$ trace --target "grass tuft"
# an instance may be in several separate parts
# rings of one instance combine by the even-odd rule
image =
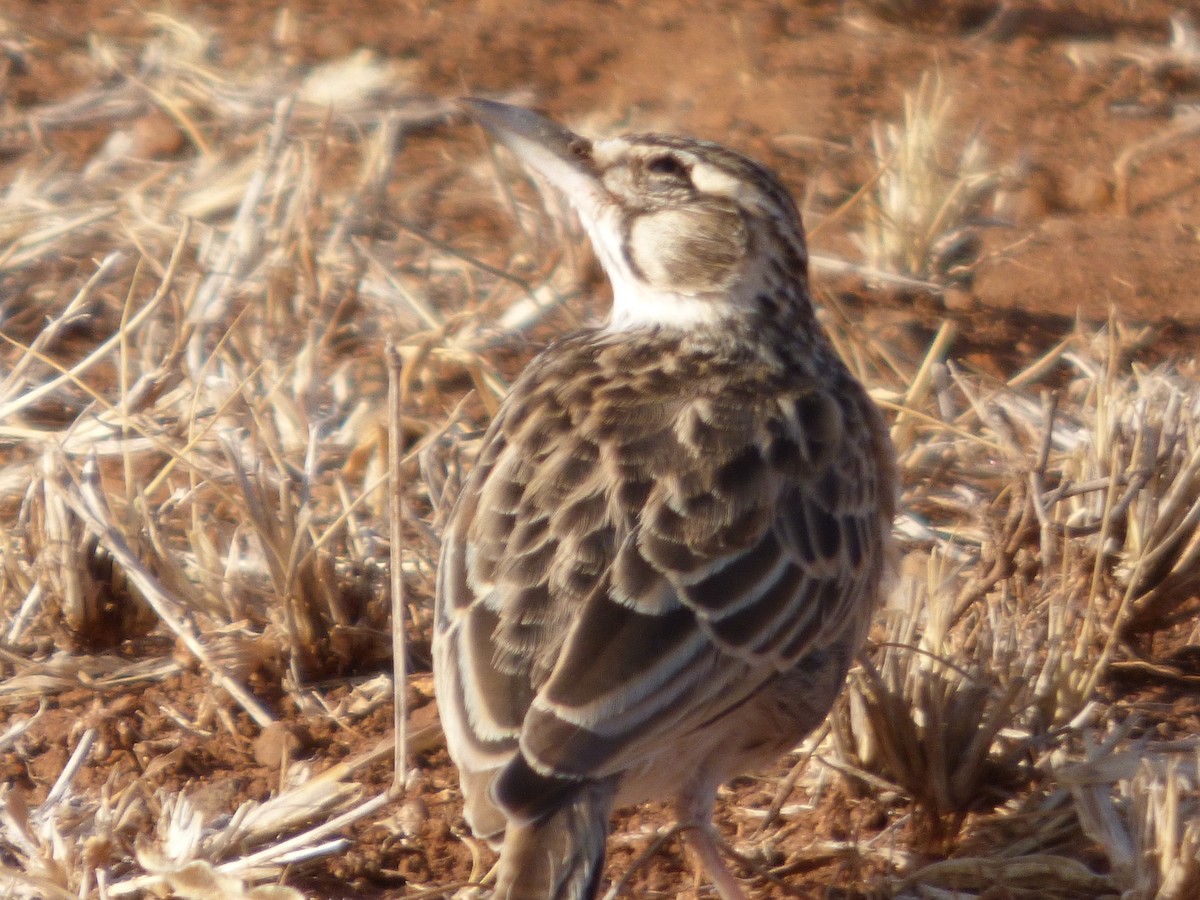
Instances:
[[[862,231],[856,236],[871,268],[941,284],[969,282],[983,245],[976,231],[980,210],[997,184],[997,171],[988,164],[982,138],[977,134],[970,137],[955,156],[950,150],[952,100],[939,74],[924,74],[914,91],[905,95],[903,121],[898,124],[874,126],[873,145],[878,170],[873,191],[864,194]]]

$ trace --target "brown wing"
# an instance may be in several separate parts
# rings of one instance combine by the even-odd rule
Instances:
[[[487,436],[485,449],[448,534],[439,580],[440,665],[455,686],[447,732],[460,766],[494,767],[519,744],[533,767],[543,773],[590,777],[622,771],[669,736],[698,726],[738,703],[776,673],[859,626],[874,604],[883,547],[890,524],[892,480],[881,422],[872,404],[852,382],[827,391],[794,376],[763,397],[764,372],[698,365],[695,371],[665,372],[658,359],[632,360],[593,352],[572,356],[560,350],[554,361],[530,367]]]

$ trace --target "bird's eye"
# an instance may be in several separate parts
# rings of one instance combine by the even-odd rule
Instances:
[[[655,174],[676,177],[686,177],[687,170],[683,163],[676,157],[670,154],[661,154],[648,158],[645,164],[646,171]]]
[[[583,161],[587,161],[591,160],[592,142],[583,138],[577,138],[568,145],[568,152],[577,159]]]

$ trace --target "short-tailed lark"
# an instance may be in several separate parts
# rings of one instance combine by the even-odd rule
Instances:
[[[725,900],[745,895],[721,860],[711,819],[718,785],[772,761],[793,748],[826,717],[862,644],[882,590],[897,488],[894,451],[877,407],[837,356],[817,320],[808,284],[805,238],[795,203],[773,173],[736,152],[710,142],[653,134],[589,141],[528,110],[474,99],[465,106],[529,170],[561,192],[577,212],[614,289],[609,320],[558,339],[528,365],[493,420],[447,527],[438,575],[434,655],[438,702],[450,752],[458,767],[468,823],[476,835],[502,847],[494,896],[506,900],[579,900],[597,895],[613,807],[655,798],[671,798],[700,863]]]

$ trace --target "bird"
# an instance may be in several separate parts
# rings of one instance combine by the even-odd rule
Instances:
[[[530,174],[561,194],[575,211],[612,286],[608,319],[554,339],[517,377],[488,427],[444,529],[436,579],[433,645],[435,689],[449,754],[457,767],[468,827],[500,851],[492,897],[502,900],[587,900],[601,888],[611,814],[618,807],[653,799],[671,800],[686,842],[723,900],[742,900],[746,893],[723,861],[712,817],[719,785],[780,758],[822,723],[842,688],[887,584],[898,480],[895,452],[879,408],[837,355],[818,319],[809,287],[807,250],[800,214],[789,192],[769,169],[718,143],[659,133],[590,140],[527,108],[468,98],[461,104]]]

